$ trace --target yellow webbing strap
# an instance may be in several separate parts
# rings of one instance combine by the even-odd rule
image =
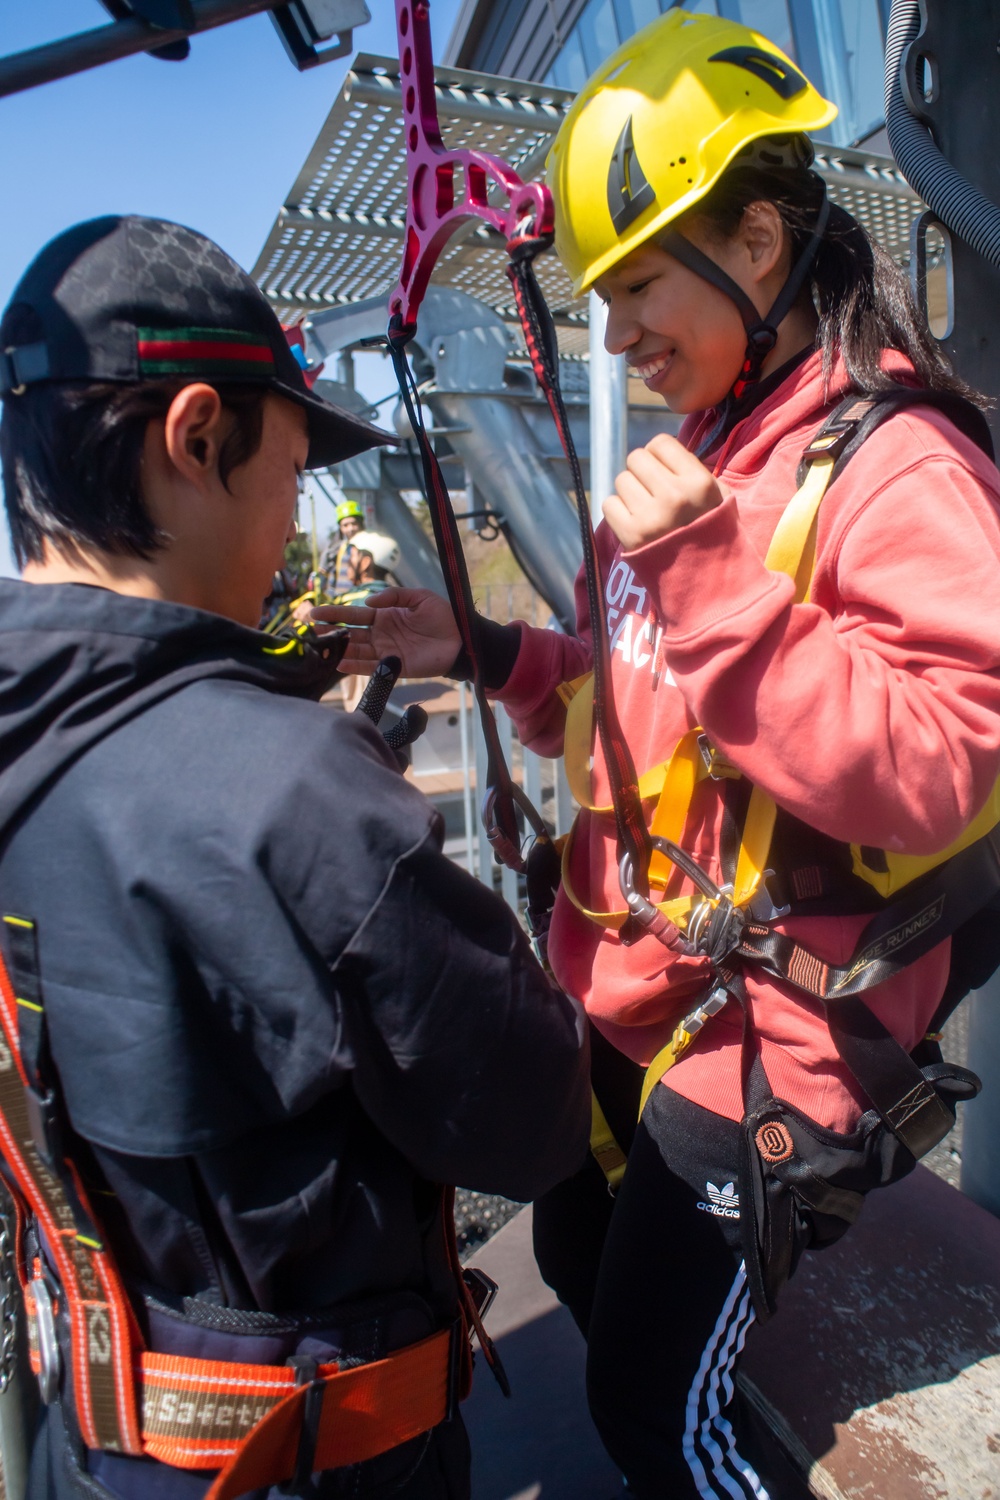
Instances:
[[[700,729],[696,728],[687,732],[678,742],[669,761],[665,765],[663,782],[650,830],[652,836],[664,838],[679,844],[682,838],[695,788],[709,773],[699,747]],[[654,850],[650,860],[648,875],[651,886],[665,887],[674,867],[664,855]]]
[[[616,1191],[624,1175],[626,1164],[626,1158],[614,1137],[595,1094],[591,1092],[591,1118],[590,1151],[605,1176],[611,1191]]]
[[[765,566],[772,572],[784,572],[795,581],[795,603],[808,602],[814,570],[818,512],[832,474],[835,461],[832,457],[822,456],[811,461],[804,481],[784,511],[774,532],[765,560]],[[753,786],[745,823],[734,882],[734,904],[739,907],[751,900],[759,884],[768,860],[777,810],[772,798],[758,786]]]
[[[567,708],[575,696],[589,683],[593,682],[593,672],[588,672],[574,679],[559,684],[556,689],[557,695]]]
[[[614,810],[612,804],[598,805],[592,799],[591,753],[594,721],[594,690],[592,673],[571,683],[559,685],[558,694],[568,703],[564,735],[564,765],[570,790],[580,807],[601,814],[611,814]],[[646,800],[661,793],[669,761],[664,761],[647,771],[639,778],[638,789],[640,800]],[[566,699],[565,690],[572,690],[572,696]]]
[[[831,457],[820,457],[810,463],[804,482],[788,504],[777,525],[765,558],[765,566],[772,572],[784,572],[795,581],[795,603],[808,602],[815,563],[816,536],[819,508],[832,475],[835,460]]]
[[[666,1046],[658,1052],[646,1070],[640,1098],[639,1113],[640,1119],[652,1091],[665,1074],[679,1059],[691,1044],[697,1033],[688,1033],[681,1022],[675,1030]]]

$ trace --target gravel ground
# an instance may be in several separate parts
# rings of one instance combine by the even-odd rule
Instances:
[[[456,1194],[455,1222],[459,1251],[463,1261],[469,1258],[524,1206],[501,1197],[485,1195],[461,1189]],[[924,1160],[924,1164],[952,1186],[960,1187],[963,1108],[959,1107],[957,1126]],[[963,1004],[945,1027],[943,1046],[944,1057],[949,1061],[966,1065],[968,1044],[968,1010]]]

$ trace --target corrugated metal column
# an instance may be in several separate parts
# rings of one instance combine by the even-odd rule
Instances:
[[[603,345],[607,319],[606,307],[596,293],[590,292],[589,298],[590,450],[590,482],[591,512],[595,526],[602,518],[603,501],[613,492],[615,478],[624,468],[627,449],[627,373],[623,357],[609,354]]]
[[[1000,94],[995,85],[999,0],[968,0],[961,8],[961,25],[955,25],[955,7],[944,0],[922,0],[921,46],[914,45],[915,54],[934,58],[934,87],[920,101],[921,111],[943,156],[982,194],[995,204],[1000,198],[1000,158],[987,143],[996,140],[1000,124]],[[967,1002],[970,1007],[968,1066],[984,1080],[983,1096],[964,1108],[961,1187],[979,1204],[1000,1216],[1000,977],[997,973]],[[955,369],[968,382],[994,399],[1000,394],[1000,270],[958,235],[952,235],[950,249],[954,282],[954,327],[942,344]],[[1000,436],[1000,415],[995,405],[990,417],[995,442]],[[954,579],[953,588],[960,590],[962,580]]]

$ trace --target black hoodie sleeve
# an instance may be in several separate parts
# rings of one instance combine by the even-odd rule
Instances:
[[[508,907],[439,853],[435,831],[397,862],[378,902],[349,945],[334,974],[354,1057],[354,1086],[365,1109],[382,1131],[424,1176],[525,1200],[534,1197],[577,1169],[586,1156],[590,1114],[589,1077],[580,1008],[548,984]]]
[[[356,760],[348,815],[335,783],[309,806],[311,826],[338,823],[340,854],[339,882],[323,853],[304,838],[297,840],[296,861],[309,872],[309,884],[294,897],[296,913],[327,958],[355,1092],[370,1118],[422,1176],[525,1200],[534,1197],[577,1169],[586,1155],[590,1116],[587,1044],[581,1008],[550,985],[508,905],[441,854],[442,822],[423,797],[392,768],[379,735],[357,720],[336,725],[339,740],[350,740]],[[339,953],[330,952],[340,925],[330,899],[344,877],[344,857],[358,887],[378,876],[381,888]]]
[[[111,1150],[166,1158],[215,1151],[270,1123],[279,1127],[350,1087],[376,1127],[422,1176],[527,1199],[576,1169],[586,1153],[588,1110],[586,1045],[578,1006],[549,987],[510,909],[441,854],[441,820],[423,796],[401,776],[383,739],[367,720],[299,700],[280,699],[246,683],[195,683],[125,723],[70,767],[7,847],[3,869],[7,907],[37,918],[52,1049],[71,1123],[84,1138]]]

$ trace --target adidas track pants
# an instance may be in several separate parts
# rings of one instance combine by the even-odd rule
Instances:
[[[655,1089],[638,1128],[627,1119],[633,1085],[637,1102],[641,1073],[623,1074],[620,1053],[608,1058],[599,1039],[595,1046],[597,1092],[613,1130],[634,1131],[625,1178],[616,1200],[610,1199],[600,1171],[589,1161],[577,1177],[555,1189],[535,1205],[535,1247],[543,1276],[569,1306],[588,1341],[588,1391],[592,1415],[605,1447],[640,1500],[786,1500],[762,1478],[734,1384],[735,1369],[754,1318],[739,1248],[738,1127],[663,1088]]]

